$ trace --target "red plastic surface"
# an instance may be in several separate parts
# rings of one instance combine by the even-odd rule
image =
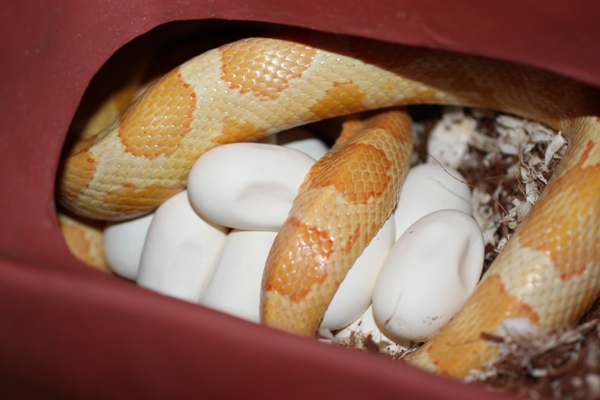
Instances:
[[[120,46],[166,21],[214,18],[272,22],[486,55],[543,67],[600,86],[600,23],[600,4],[592,1],[504,0],[471,1],[399,0],[352,1],[348,0],[257,0],[199,1],[135,0],[121,1],[97,0],[75,1],[5,1],[0,6],[0,199],[0,398],[87,398],[135,399],[205,397],[212,398],[259,397],[266,398],[351,398],[458,399],[505,398],[435,376],[383,358],[337,348],[267,329],[203,308],[158,295],[83,266],[70,255],[59,232],[53,198],[54,176],[67,128],[80,99],[94,73]]]

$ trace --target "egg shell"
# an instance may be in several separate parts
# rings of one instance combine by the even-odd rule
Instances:
[[[188,189],[191,203],[200,215],[217,224],[238,229],[278,231],[283,224],[289,212],[293,200],[301,183],[313,164],[314,159],[300,151],[280,146],[256,143],[237,143],[220,146],[209,151],[197,160],[190,172],[188,180]]]
[[[404,350],[410,346],[410,342],[402,343],[396,343],[385,336],[380,330],[376,323],[373,315],[372,306],[369,306],[367,310],[355,321],[352,324],[336,333],[333,339],[334,342],[339,342],[347,344],[352,344],[352,337],[359,338],[365,338],[370,336],[371,340],[377,344],[381,352],[385,352],[391,354]]]
[[[437,333],[460,309],[473,291],[481,275],[484,252],[483,236],[478,225],[469,215],[457,210],[441,210],[427,215],[416,222],[396,241],[383,264],[376,281],[373,296],[373,311],[376,322],[386,336],[396,342],[400,342],[404,340],[423,341]]]
[[[155,214],[149,214],[144,216],[131,220],[108,223],[104,231],[103,245],[106,259],[112,271],[121,276],[131,280],[136,280],[138,275],[140,261],[144,244],[148,230]]]
[[[460,181],[466,181],[459,172],[450,168],[443,168],[436,163],[422,164],[411,168],[401,189],[400,198],[394,213],[396,224],[396,239],[400,237],[406,230],[410,226],[420,218],[435,211],[445,209],[455,209],[471,215],[471,194],[468,186]]]
[[[192,208],[189,202],[187,191],[183,191],[163,203],[156,211],[148,232],[142,254],[137,282],[139,285],[176,298],[196,302],[198,298],[206,277],[209,273],[224,241],[228,230],[224,227],[216,225],[200,217]]]
[[[353,265],[341,283],[326,311],[320,326],[321,329],[328,329],[332,331],[348,326],[363,314],[370,304],[376,277],[385,259],[395,240],[395,223],[393,218],[389,218],[384,224]]]
[[[372,305],[369,306],[362,315],[351,324],[343,329],[339,330],[335,335],[334,338],[339,340],[345,338],[349,338],[353,333],[368,334],[378,334],[382,335],[376,323],[374,318],[372,309]]]
[[[273,242],[278,232],[233,230],[227,237],[216,265],[199,298],[199,304],[258,323],[260,319],[259,315],[261,284],[265,263]]]
[[[295,149],[303,152],[312,157],[313,159],[318,160],[329,151],[329,147],[321,140],[317,138],[317,136],[307,129],[301,128],[296,128],[281,132],[277,136],[277,144],[281,145],[287,148]]]

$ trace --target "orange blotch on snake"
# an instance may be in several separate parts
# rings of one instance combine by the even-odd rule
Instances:
[[[362,102],[368,97],[359,87],[351,82],[334,82],[332,87],[326,91],[325,96],[312,106],[309,110],[315,114],[315,119],[319,120],[353,113],[363,111],[365,107]]]
[[[231,90],[239,90],[241,94],[251,93],[262,101],[268,101],[276,99],[281,92],[289,88],[291,81],[300,78],[309,67],[316,53],[316,49],[306,45],[289,41],[278,41],[271,39],[254,39],[250,38],[219,47],[222,75],[221,79],[226,82]]]
[[[342,250],[346,253],[350,252],[355,243],[356,243],[360,236],[360,227],[356,227],[356,228],[353,233],[349,236],[348,240],[344,246]]]
[[[336,143],[352,138],[363,132],[370,130],[385,130],[393,137],[401,142],[406,143],[412,147],[412,123],[410,118],[404,118],[401,109],[397,109],[382,113],[377,113],[369,117],[370,113],[368,112],[359,116],[354,116],[345,121],[343,125],[343,129]]]
[[[360,143],[349,143],[340,154],[329,171],[324,171],[323,176],[318,179],[317,185],[322,187],[333,186],[335,190],[344,195],[349,202],[365,204],[372,198],[379,198],[390,183],[390,177],[388,172],[392,164],[387,158],[384,152],[371,145]]]
[[[578,163],[572,167],[546,189],[545,197],[553,199],[552,203],[548,201],[539,202],[529,215],[527,224],[524,224],[519,234],[521,246],[546,254],[551,259],[555,269],[563,281],[568,281],[584,273],[587,266],[594,265],[597,259],[596,243],[589,242],[588,233],[581,225],[581,220],[592,220],[597,212],[599,201],[597,195],[597,189],[600,185],[600,164],[582,167],[588,159],[590,153],[594,146],[593,142],[589,142]],[[577,198],[576,202],[565,203],[561,198]],[[582,243],[591,243],[583,247]],[[557,207],[557,202],[563,206]]]
[[[275,270],[267,271],[268,280],[265,285],[266,291],[274,291],[294,302],[302,301],[316,285],[323,283],[327,276],[327,261],[333,251],[334,243],[328,232],[313,226],[309,226],[292,217],[282,227],[270,253],[267,265],[277,266]]]
[[[106,265],[102,243],[103,238],[100,228],[92,228],[90,227],[84,228],[84,225],[61,215],[60,220],[60,226],[66,243],[73,255],[80,260],[89,265],[97,268],[106,272],[111,272]]]
[[[585,149],[580,159],[579,164],[579,165],[583,165],[587,159],[588,159],[590,154],[594,147],[594,142],[590,140],[587,144]]]
[[[129,212],[139,210],[148,211],[155,207],[157,203],[157,199],[165,200],[175,195],[185,188],[185,185],[180,183],[169,186],[151,185],[147,187],[136,188],[132,183],[124,183],[121,187],[110,191],[104,195],[104,202],[111,205],[113,212]]]
[[[126,152],[138,157],[143,157],[152,160],[162,155],[170,156],[177,151],[183,139],[191,130],[191,125],[194,119],[193,113],[196,106],[196,95],[193,88],[184,81],[179,71],[174,70],[163,78],[135,103],[137,107],[131,107],[123,116],[119,124],[118,133],[121,142],[124,146]]]
[[[65,224],[61,224],[61,230],[69,248],[73,254],[77,256],[82,261],[89,265],[94,265],[94,261],[89,254],[92,244],[87,240],[85,240],[86,233],[83,228],[74,224]]]
[[[248,122],[242,122],[228,115],[222,118],[222,134],[211,139],[212,142],[219,145],[233,143],[256,140],[262,137],[262,131],[258,131],[252,123]]]
[[[427,347],[427,352],[430,362],[437,366],[439,373],[459,377],[465,376],[473,367],[489,360],[480,358],[483,353],[492,358],[493,353],[483,350],[489,347],[489,343],[481,339],[481,333],[493,333],[503,319],[515,317],[526,317],[534,324],[539,324],[539,315],[528,305],[507,291],[499,275],[495,274],[484,280],[465,306],[464,310],[451,321],[447,327],[436,336],[436,345]],[[479,306],[486,303],[486,318],[473,319],[472,316],[480,313]],[[469,325],[469,329],[464,328]]]
[[[66,159],[63,167],[61,183],[62,187],[61,193],[67,194],[72,198],[77,198],[94,178],[95,172],[97,167],[97,163],[95,159],[89,151],[90,146],[94,143],[93,139],[84,142],[80,145],[76,147],[76,153]]]

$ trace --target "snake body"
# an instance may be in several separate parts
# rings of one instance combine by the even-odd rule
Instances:
[[[81,215],[101,219],[129,218],[149,211],[185,187],[187,174],[194,161],[207,150],[225,143],[253,140],[283,129],[326,118],[381,108],[423,103],[464,105],[500,110],[536,120],[565,133],[570,147],[537,204],[506,246],[461,312],[435,337],[406,359],[411,363],[449,376],[462,377],[471,369],[496,358],[499,350],[481,337],[483,332],[494,333],[502,319],[522,316],[546,331],[578,320],[600,293],[600,132],[598,90],[539,69],[470,56],[304,31],[287,31],[268,36],[244,39],[212,50],[181,65],[156,83],[117,121],[95,137],[78,144],[63,162],[58,198],[65,207]],[[358,255],[392,211],[411,147],[408,119],[401,110],[393,110],[368,119],[350,121],[330,154],[314,166],[301,188],[287,220],[273,245],[263,278],[262,319],[265,324],[303,335],[313,335],[333,293]]]

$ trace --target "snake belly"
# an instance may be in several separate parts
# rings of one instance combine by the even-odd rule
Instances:
[[[504,318],[525,317],[545,331],[577,321],[600,293],[600,218],[600,134],[598,90],[539,69],[476,57],[300,30],[295,30],[236,41],[189,60],[162,78],[134,103],[121,118],[95,137],[78,144],[62,162],[58,190],[59,203],[81,216],[100,219],[124,219],[147,213],[185,187],[187,175],[194,161],[207,150],[225,143],[249,141],[304,123],[369,110],[413,104],[451,104],[496,109],[536,120],[563,132],[570,143],[566,155],[535,206],[494,263],[464,308],[439,334],[407,358],[408,362],[448,376],[461,377],[473,368],[498,357],[498,349],[480,337],[482,332],[493,333]],[[396,165],[409,142],[393,129],[382,136],[366,126],[397,118],[391,125],[407,125],[401,111],[393,111],[376,122],[351,122],[361,129],[348,128],[326,159],[337,166],[329,177],[326,162],[317,163],[306,178],[290,214],[271,251],[263,282],[262,309],[263,323],[310,337],[315,331],[339,280],[373,235],[350,206],[342,224],[327,225],[322,214],[312,213],[320,221],[308,221],[310,207],[299,205],[303,200],[315,202],[311,207],[336,213],[333,203],[320,203],[322,196],[309,193],[314,190],[335,192],[349,171]],[[371,196],[363,201],[368,228],[377,230],[392,210],[396,188],[381,191],[381,177],[386,182],[403,176],[405,167],[393,167],[385,173],[366,173],[350,184],[370,187]],[[293,265],[281,266],[297,259],[282,256],[313,240],[319,241],[320,256],[312,254]],[[303,288],[290,290],[281,282],[305,281]],[[369,154],[357,155],[366,148]],[[337,202],[335,193],[329,199]]]

